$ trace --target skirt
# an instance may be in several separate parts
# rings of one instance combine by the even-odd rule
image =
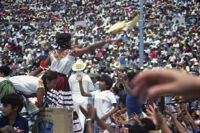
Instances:
[[[68,81],[68,77],[65,76],[67,75],[61,74],[59,72],[58,76],[58,80],[56,84],[56,87],[51,90],[52,91],[47,92],[47,98],[52,102],[47,106],[54,108],[66,108],[71,109],[69,108],[74,108],[72,97],[72,93],[70,88],[69,85]],[[81,124],[78,117],[78,115],[75,110],[73,113],[73,132],[78,133],[82,133],[82,129]]]
[[[1,100],[3,96],[4,98],[4,96],[12,93],[16,93],[15,89],[12,83],[12,82],[9,81],[9,80],[5,80],[1,82],[0,83],[0,98]]]

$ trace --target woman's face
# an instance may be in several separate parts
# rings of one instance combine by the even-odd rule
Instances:
[[[47,86],[48,90],[52,90],[51,89],[56,87],[57,79],[51,80],[50,82],[47,78]]]

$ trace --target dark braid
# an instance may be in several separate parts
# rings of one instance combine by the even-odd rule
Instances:
[[[48,88],[47,89],[47,84],[46,80],[49,80],[50,81],[58,78],[58,76],[57,72],[51,71],[52,70],[47,70],[44,74],[41,79],[42,79],[44,85],[45,91],[45,97],[46,99]]]

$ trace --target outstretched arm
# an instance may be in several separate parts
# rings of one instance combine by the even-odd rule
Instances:
[[[137,95],[142,94],[144,97],[146,93],[149,96],[153,97],[161,95],[169,95],[169,94],[173,95],[192,96],[199,96],[200,94],[200,78],[197,77],[193,75],[183,73],[177,70],[159,69],[161,70],[153,70],[145,72],[141,72],[139,75],[138,74],[134,80],[133,84],[135,85]],[[145,100],[145,96],[142,100],[144,101]]]
[[[82,76],[81,75],[77,75],[77,79],[79,83],[80,89],[82,96],[88,97],[92,97],[91,93],[85,92],[83,88],[82,81]]]
[[[131,97],[136,97],[137,96],[135,92],[133,91],[132,90],[129,86],[129,83],[128,82],[130,81],[126,80],[125,81],[124,74],[123,73],[119,73],[119,80],[121,80],[125,87],[129,95],[133,96]]]
[[[110,43],[114,41],[110,39],[108,39],[106,40],[101,42],[91,45],[88,46],[83,48],[77,49],[76,48],[75,55],[77,56],[79,56],[83,55],[83,54],[93,50],[97,48],[99,48],[106,44],[106,43]]]

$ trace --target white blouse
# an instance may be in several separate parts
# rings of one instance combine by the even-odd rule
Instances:
[[[37,92],[37,91],[40,86],[40,78],[32,76],[21,75],[19,76],[10,77],[9,79],[12,83],[16,91],[20,92],[25,95],[27,95],[27,96]]]
[[[70,55],[70,50],[66,50],[61,53],[61,55],[58,55],[56,50],[55,50],[51,52],[50,55],[51,64],[50,69],[53,71],[55,71],[59,73],[67,75],[70,71],[75,61],[75,57]]]

